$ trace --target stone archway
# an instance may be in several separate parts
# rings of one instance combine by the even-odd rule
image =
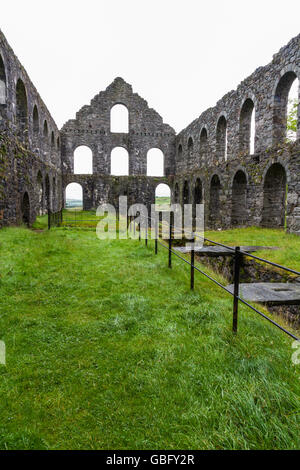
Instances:
[[[231,222],[233,226],[242,226],[246,223],[247,219],[247,179],[245,174],[242,170],[238,170],[234,177],[232,187],[232,207]]]
[[[210,225],[212,228],[216,228],[220,221],[220,197],[221,185],[220,181],[219,176],[215,174],[211,179],[210,190],[209,213],[209,219]]]
[[[29,226],[30,224],[30,205],[29,196],[27,192],[25,192],[22,199],[21,206],[22,221],[25,225]]]
[[[283,166],[279,163],[274,163],[267,171],[264,182],[262,219],[261,224],[264,227],[270,227],[277,228],[284,227],[285,223],[287,181],[286,172]]]

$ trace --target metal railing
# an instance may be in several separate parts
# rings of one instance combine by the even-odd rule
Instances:
[[[244,300],[240,295],[240,269],[243,256],[247,256],[275,267],[300,276],[300,272],[272,262],[264,259],[242,250],[238,246],[234,248],[214,241],[207,238],[203,238],[204,241],[223,247],[232,252],[232,256],[234,256],[234,288],[232,292],[218,281],[195,265],[195,250],[194,245],[198,235],[190,231],[191,253],[191,261],[189,261],[173,250],[172,245],[174,229],[182,232],[182,228],[175,227],[172,223],[172,216],[169,226],[169,235],[167,244],[159,240],[159,221],[148,216],[147,221],[144,225],[145,235],[145,245],[148,246],[148,240],[149,220],[151,229],[154,220],[155,243],[155,254],[158,255],[158,244],[168,250],[168,265],[171,270],[172,266],[172,254],[185,263],[190,266],[190,288],[194,291],[195,281],[195,272],[202,274],[211,281],[224,290],[233,297],[233,310],[232,331],[236,334],[238,330],[238,316],[239,302],[246,306],[255,312],[282,331],[295,340],[300,342],[300,338],[276,322],[261,311]],[[141,223],[138,224],[139,236],[141,242]],[[129,222],[133,221],[133,217],[129,215]],[[137,230],[134,223],[134,231]]]
[[[52,212],[49,208],[48,210],[48,227],[49,231],[52,227],[57,227],[61,226],[63,219],[63,209],[58,210],[60,211]]]

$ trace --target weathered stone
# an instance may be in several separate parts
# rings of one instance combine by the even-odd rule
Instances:
[[[198,256],[209,256],[213,257],[226,256],[233,256],[235,252],[235,247],[232,247],[232,249],[219,246],[204,246],[201,248],[195,247],[194,250]],[[273,249],[277,249],[277,247],[253,246],[241,246],[240,249],[245,252],[250,253],[255,252],[260,250]],[[182,247],[174,247],[174,249],[182,253],[188,253],[192,251],[192,248],[189,246]]]
[[[279,305],[296,305],[300,304],[300,286],[296,284],[286,283],[267,283],[259,282],[261,283],[240,284],[240,295],[244,300],[254,302],[258,302],[266,304]],[[233,284],[229,286],[227,286],[228,290],[233,294],[234,288]]]
[[[208,109],[177,135],[141,97],[132,91],[132,87],[121,78],[117,78],[102,92],[95,96],[89,106],[83,106],[74,119],[68,121],[59,132],[54,121],[27,74],[0,30],[0,226],[23,221],[30,223],[49,207],[53,210],[63,207],[67,183],[78,182],[83,186],[84,209],[94,208],[102,201],[117,205],[118,195],[128,195],[129,203],[154,203],[156,186],[162,182],[171,186],[172,202],[198,204],[204,202],[206,228],[225,229],[231,227],[258,225],[270,227],[283,227],[286,219],[288,231],[299,233],[300,227],[298,202],[300,194],[300,120],[298,120],[298,140],[294,143],[286,143],[286,109],[288,92],[294,79],[300,76],[300,35],[293,39],[274,56],[272,62],[264,67],[259,67],[234,90],[228,93],[212,108]],[[93,175],[74,175],[74,152],[79,145],[87,145],[93,152]],[[125,147],[129,154],[129,176],[119,177],[111,176],[110,158],[112,149],[117,146]],[[152,148],[160,148],[164,154],[164,177],[157,178],[146,176],[146,153]],[[129,115],[129,128],[127,133],[113,133],[110,128],[110,110],[116,104],[126,105]],[[255,153],[250,155],[250,122],[255,108]]]

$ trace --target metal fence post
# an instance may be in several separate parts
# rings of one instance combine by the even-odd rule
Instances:
[[[50,230],[51,226],[51,215],[49,207],[48,209],[48,230]]]
[[[162,236],[162,212],[159,212],[159,225],[158,230],[159,236],[163,237]]]
[[[148,220],[146,220],[145,229],[145,245],[148,246]]]
[[[158,224],[157,217],[155,217],[155,253],[157,256],[158,252]]]
[[[238,320],[238,304],[239,288],[240,266],[241,256],[240,251],[240,247],[236,247],[235,249],[234,266],[234,289],[233,310],[233,332],[237,334]]]
[[[193,232],[192,242],[191,259],[191,290],[194,290],[194,270],[195,252],[194,250],[195,236]]]
[[[139,241],[141,241],[141,224],[139,221]]]
[[[169,265],[168,263],[169,268],[172,268],[172,236],[172,212],[170,215],[169,238]]]

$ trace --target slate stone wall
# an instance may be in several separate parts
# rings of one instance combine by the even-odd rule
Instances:
[[[99,93],[91,102],[90,106],[84,106],[77,114],[75,120],[68,121],[61,130],[62,138],[62,152],[64,172],[73,172],[73,154],[77,147],[83,145],[89,146],[93,154],[93,173],[109,175],[111,170],[110,165],[111,151],[118,146],[123,147],[129,152],[129,175],[146,175],[147,168],[147,152],[152,148],[158,148],[164,153],[164,171],[166,176],[174,174],[175,132],[169,125],[163,123],[162,119],[157,112],[149,108],[146,101],[132,91],[132,87],[121,78],[116,78],[112,84],[103,92]],[[117,104],[125,105],[129,113],[129,133],[110,133],[110,115],[112,107]]]
[[[265,180],[269,167],[276,162],[280,163],[285,170],[288,189],[286,204],[286,224],[289,231],[300,233],[300,148],[299,144],[300,132],[300,105],[298,109],[298,120],[297,143],[286,143],[286,104],[291,84],[296,78],[300,79],[300,35],[293,39],[274,56],[272,62],[264,67],[260,67],[239,85],[237,89],[226,94],[214,107],[207,110],[176,136],[175,181],[176,189],[183,201],[184,182],[187,181],[190,188],[190,198],[192,202],[196,178],[201,177],[206,217],[206,228],[226,228],[239,225],[265,225],[265,220],[273,218],[273,224],[269,223],[268,226],[283,226],[281,215],[282,207],[285,203],[280,196],[273,198],[273,209],[267,218],[263,215],[267,210],[267,193],[269,184]],[[246,195],[241,197],[241,204],[244,208],[238,211],[240,224],[235,216],[234,197],[239,191],[234,183],[234,178],[238,170],[243,171],[247,181]],[[250,155],[250,122],[252,109],[255,108],[255,153]],[[218,175],[220,181],[219,198],[220,211],[215,210],[215,206],[214,175]],[[225,150],[226,133],[227,131],[227,154]],[[278,191],[274,180],[273,191]],[[244,211],[246,216],[241,216]]]
[[[155,192],[158,185],[162,183],[169,185],[173,178],[161,177],[133,176],[121,176],[101,175],[97,174],[91,175],[81,175],[65,174],[63,178],[63,186],[64,192],[67,185],[74,182],[81,184],[83,191],[83,206],[84,210],[95,209],[100,205],[108,202],[113,205],[117,209],[119,206],[119,196],[127,196],[128,203],[128,207],[137,203],[144,203],[150,212],[151,204],[155,203]]]
[[[300,35],[292,40],[276,54],[267,66],[260,67],[234,90],[225,95],[214,107],[207,110],[176,136],[175,132],[123,79],[118,78],[78,112],[75,119],[70,120],[59,130],[31,81],[1,32],[0,34],[0,224],[18,223],[27,218],[24,212],[27,207],[25,193],[29,196],[30,222],[34,220],[37,214],[45,213],[48,206],[56,211],[63,204],[65,189],[68,183],[79,182],[83,187],[85,209],[94,208],[103,202],[116,203],[120,194],[128,194],[129,204],[142,202],[148,205],[154,203],[156,186],[163,181],[171,186],[173,202],[194,203],[204,202],[206,228],[224,228],[240,226],[287,226],[288,230],[300,234],[300,122],[298,118],[297,142],[288,144],[285,134],[288,91],[295,78],[300,78]],[[93,154],[93,175],[74,175],[74,151],[81,145],[89,146]],[[129,155],[129,176],[119,177],[110,176],[111,151],[118,146],[126,148]],[[110,128],[110,113],[114,104],[123,104],[129,111],[129,128],[127,133],[113,133]],[[164,155],[164,178],[147,178],[147,152],[152,148],[160,148]],[[250,119],[255,109],[255,152],[250,154]]]
[[[23,221],[22,208],[24,194],[27,193],[29,197],[30,214],[29,219],[31,224],[37,215],[47,210],[47,204],[53,210],[57,209],[62,205],[60,141],[60,133],[48,110],[21,64],[8,44],[2,32],[0,30],[0,226],[19,223]]]
[[[195,193],[197,180],[201,180],[202,190],[202,198],[205,208],[205,225],[207,229],[221,229],[240,226],[261,226],[263,221],[264,207],[264,200],[266,196],[266,177],[270,168],[277,164],[283,169],[286,175],[286,181],[288,188],[287,199],[280,204],[286,207],[286,221],[287,229],[292,232],[300,232],[300,212],[299,208],[300,182],[300,142],[298,141],[273,153],[266,151],[254,156],[248,155],[228,162],[224,162],[216,167],[210,166],[200,168],[191,172],[175,176],[172,185],[173,201],[184,203],[185,186],[188,186],[188,195],[185,199],[185,203],[196,203]],[[237,172],[243,172],[246,180],[246,187],[238,188],[233,184]],[[271,193],[279,198],[282,193],[282,189],[275,180],[271,187]],[[236,213],[234,205],[237,194],[240,200],[240,209],[238,213],[240,220],[236,220]],[[213,181],[217,178],[220,183],[217,196]],[[279,227],[283,226],[273,217],[271,226]],[[272,209],[278,214],[282,210],[279,204]],[[218,197],[219,210],[216,210],[216,197]],[[240,210],[243,205],[243,211]]]

